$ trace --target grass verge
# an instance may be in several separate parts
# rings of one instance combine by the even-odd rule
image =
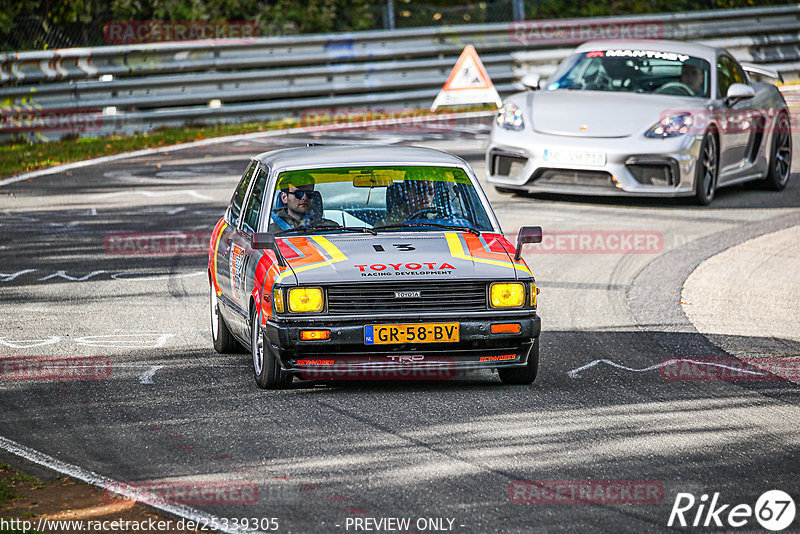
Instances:
[[[165,147],[171,145],[223,136],[308,126],[377,119],[397,118],[430,115],[429,111],[421,109],[412,109],[399,113],[385,114],[371,113],[355,115],[337,116],[320,115],[308,117],[301,121],[290,118],[267,122],[256,122],[237,124],[225,124],[209,126],[189,126],[177,128],[167,128],[137,135],[94,138],[77,138],[45,143],[16,142],[0,145],[0,178],[71,162],[148,148]],[[439,111],[433,114],[447,114],[456,112],[492,110],[491,106],[457,107]]]

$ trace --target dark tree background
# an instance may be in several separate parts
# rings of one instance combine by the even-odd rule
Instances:
[[[373,2],[366,0],[57,0],[0,0],[0,50],[5,51],[104,45],[103,26],[109,21],[148,20],[192,21],[248,21],[258,23],[259,35],[267,36],[383,29],[387,26],[387,0]],[[584,0],[567,2],[563,0],[524,0],[525,19],[540,19],[638,14],[727,8],[784,3],[756,0]],[[394,24],[396,28],[460,24],[506,22],[512,19],[512,0],[458,2],[441,0],[393,0]]]

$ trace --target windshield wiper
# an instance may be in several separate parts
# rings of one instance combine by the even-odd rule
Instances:
[[[374,227],[374,230],[378,230],[409,227],[435,227],[461,231],[467,231],[475,235],[480,236],[481,234],[479,231],[471,227],[455,225],[448,225],[436,223],[400,223],[402,224],[383,225],[385,226]]]
[[[306,233],[309,231],[332,231],[337,232],[346,231],[362,233],[367,233],[373,235],[377,235],[376,231],[372,229],[364,227],[341,226],[323,225],[314,225],[312,226],[302,226],[281,231],[273,234],[273,235],[277,236],[293,232]]]

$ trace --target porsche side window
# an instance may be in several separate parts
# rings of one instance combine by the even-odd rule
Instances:
[[[241,179],[232,197],[229,209],[230,219],[231,225],[235,227],[238,226],[239,221],[242,208],[249,185],[254,172],[257,166],[257,162],[251,162]]]
[[[257,226],[260,212],[263,201],[264,191],[267,181],[268,174],[263,168],[259,168],[257,172],[253,187],[245,211],[243,226],[243,230],[251,233],[255,233]]]
[[[718,98],[725,98],[730,85],[734,83],[746,83],[744,74],[741,68],[730,58],[726,56],[719,56],[717,67],[718,81]]]

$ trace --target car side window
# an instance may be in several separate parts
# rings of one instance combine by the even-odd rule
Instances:
[[[251,234],[256,232],[261,208],[263,201],[264,191],[267,183],[268,173],[264,168],[259,168],[257,172],[253,187],[245,212],[243,225],[243,229]]]
[[[718,89],[717,94],[718,98],[725,98],[729,88],[733,83],[747,83],[743,70],[736,62],[729,57],[725,56],[719,56],[717,64],[717,85]]]
[[[250,183],[252,177],[257,166],[257,162],[251,162],[242,177],[235,191],[231,200],[229,209],[231,225],[235,227],[238,225],[242,208]]]

